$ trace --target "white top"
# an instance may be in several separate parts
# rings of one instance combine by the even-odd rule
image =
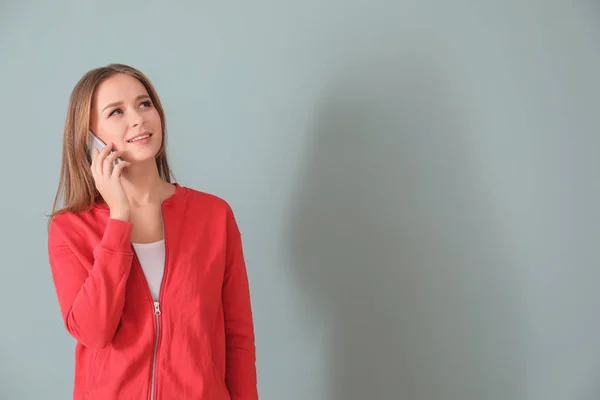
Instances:
[[[149,286],[154,301],[158,301],[159,293],[164,272],[165,256],[165,246],[164,239],[159,241],[151,243],[132,243],[138,259],[139,259],[141,266]]]

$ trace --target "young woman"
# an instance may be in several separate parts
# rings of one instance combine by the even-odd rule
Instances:
[[[71,95],[64,132],[61,177],[49,225],[48,247],[50,263],[59,304],[67,331],[76,339],[74,399],[162,399],[257,400],[254,333],[248,281],[240,234],[231,207],[221,198],[173,183],[165,150],[166,135],[164,111],[153,85],[141,72],[129,66],[115,64],[89,71],[76,85]],[[108,145],[101,151],[96,150],[88,159],[87,138],[92,133]]]

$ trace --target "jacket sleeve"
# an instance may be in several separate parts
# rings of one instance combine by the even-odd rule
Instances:
[[[93,251],[93,264],[91,271],[85,268],[72,245],[65,237],[64,230],[56,227],[51,223],[49,233],[49,259],[54,283],[60,308],[67,331],[77,340],[87,347],[99,349],[108,346],[114,337],[124,307],[126,284],[131,267],[133,256],[130,239],[133,224],[109,218],[100,243]]]
[[[232,400],[258,400],[257,388],[255,340],[248,278],[243,254],[241,236],[233,214],[229,207],[227,218],[227,239],[226,262],[223,289],[223,304],[226,341],[226,384]]]

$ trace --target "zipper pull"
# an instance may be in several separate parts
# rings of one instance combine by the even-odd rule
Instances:
[[[158,301],[157,301],[155,302],[154,303],[154,312],[156,316],[159,316],[161,313],[160,309],[160,305]]]

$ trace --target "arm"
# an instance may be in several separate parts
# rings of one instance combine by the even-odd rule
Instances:
[[[72,336],[84,345],[91,348],[104,348],[110,344],[115,334],[124,307],[126,283],[130,272],[133,255],[130,243],[130,236],[133,225],[131,223],[113,219],[109,219],[100,243],[94,250],[94,262],[91,272],[87,270],[64,239],[64,235],[59,229],[51,225],[49,235],[49,257],[55,288],[66,329]]]
[[[223,289],[223,300],[225,324],[226,346],[226,384],[232,400],[258,400],[256,368],[255,342],[249,285],[242,247],[241,236],[233,214],[229,208],[227,218],[227,241],[226,262]]]

